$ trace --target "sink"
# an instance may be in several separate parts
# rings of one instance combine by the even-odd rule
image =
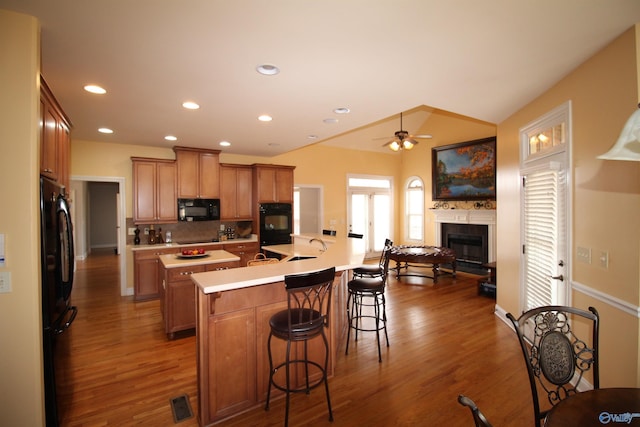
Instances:
[[[295,256],[288,259],[287,262],[303,260],[308,259],[314,259],[318,257],[312,256]]]

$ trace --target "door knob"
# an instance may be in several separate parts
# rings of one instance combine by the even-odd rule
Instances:
[[[561,274],[557,276],[551,276],[551,279],[563,281],[564,279],[563,275]]]

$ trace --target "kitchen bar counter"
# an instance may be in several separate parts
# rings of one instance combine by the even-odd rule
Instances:
[[[211,425],[263,404],[269,384],[269,362],[267,350],[270,316],[287,307],[287,294],[283,282],[286,275],[310,272],[332,267],[336,268],[329,325],[326,333],[329,344],[329,360],[328,375],[332,377],[335,367],[335,354],[346,335],[346,282],[349,276],[348,270],[362,265],[365,252],[361,239],[335,239],[323,253],[319,243],[269,246],[262,248],[286,256],[281,262],[229,270],[195,273],[190,277],[197,286],[197,324],[196,328],[199,424],[203,426]],[[309,342],[309,358],[320,362],[324,360],[325,351],[321,340],[315,338]],[[275,360],[285,357],[286,342],[274,339],[272,348]],[[292,261],[287,260],[297,256],[317,256],[317,258]],[[294,371],[292,381],[297,383],[304,380]],[[284,375],[283,371],[276,375]]]
[[[338,239],[334,239],[334,244],[329,244],[325,252],[321,251],[322,247],[318,242],[314,242],[310,245],[299,244],[264,246],[261,248],[287,257],[279,263],[263,265],[258,267],[246,267],[230,271],[219,271],[194,274],[192,279],[204,294],[208,294],[276,282],[283,281],[285,275],[315,271],[333,267],[338,271],[350,270],[363,264],[365,252],[364,244],[362,239]],[[287,258],[297,256],[316,256],[316,258],[287,262]]]

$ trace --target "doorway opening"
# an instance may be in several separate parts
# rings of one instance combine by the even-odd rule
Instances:
[[[131,295],[133,290],[127,290],[126,251],[126,216],[125,177],[84,176],[72,176],[70,182],[70,190],[72,202],[71,213],[74,229],[75,247],[81,249],[76,251],[79,259],[85,259],[90,249],[92,230],[91,218],[96,217],[98,223],[100,217],[95,211],[92,215],[91,210],[100,209],[100,205],[107,206],[109,210],[115,211],[115,221],[103,226],[115,226],[115,242],[114,253],[119,256],[120,274],[120,292],[121,296]],[[100,237],[94,236],[94,244],[98,247],[108,245],[112,247],[113,243],[104,243],[112,237]],[[109,200],[101,200],[91,209],[89,201],[93,198],[104,198]],[[100,228],[100,224],[94,224],[94,232]],[[117,185],[117,193],[113,186],[103,184],[110,183]],[[92,188],[95,192],[92,198]]]

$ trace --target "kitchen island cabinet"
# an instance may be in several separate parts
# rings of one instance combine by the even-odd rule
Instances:
[[[249,409],[264,404],[269,383],[269,365],[267,349],[270,316],[287,307],[284,279],[286,275],[310,272],[332,267],[336,268],[329,325],[326,335],[329,342],[329,360],[328,375],[332,377],[335,369],[335,354],[346,335],[346,282],[349,275],[348,270],[361,266],[364,258],[364,249],[361,239],[339,239],[322,254],[315,245],[290,245],[291,253],[280,263],[213,272],[194,273],[191,277],[197,286],[197,351],[199,422],[201,426],[211,425]],[[325,350],[320,338],[309,341],[310,359],[323,362]],[[284,358],[286,343],[275,339],[272,343],[274,359]],[[288,262],[291,257],[301,254],[318,254],[317,258]],[[293,371],[293,381],[299,383],[303,379],[302,372]],[[279,250],[284,253],[286,245],[279,245]],[[294,345],[294,354],[302,349]],[[285,375],[282,370],[276,375]]]
[[[162,285],[160,289],[160,305],[165,331],[169,339],[174,339],[176,332],[192,329],[196,327],[196,301],[194,284],[190,278],[191,274],[209,271],[213,271],[239,267],[239,257],[223,250],[214,250],[205,252],[206,257],[180,259],[177,254],[163,255],[159,257],[162,268]]]

